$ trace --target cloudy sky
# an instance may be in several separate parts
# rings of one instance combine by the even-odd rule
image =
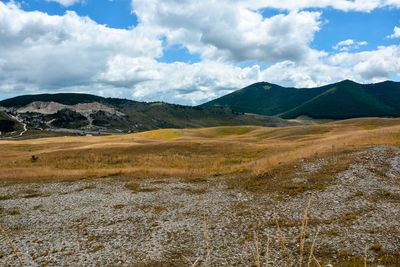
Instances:
[[[198,0],[15,0],[11,1],[0,1],[0,99],[23,94],[67,92],[80,92],[145,101],[160,101],[193,105],[198,104],[259,81],[265,81],[285,86],[312,87],[347,79],[365,83],[392,80],[400,81],[400,0]]]

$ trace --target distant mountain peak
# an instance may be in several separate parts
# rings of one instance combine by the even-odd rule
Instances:
[[[311,88],[290,88],[264,82],[259,82],[251,85],[227,95],[203,104],[202,106],[219,106],[231,108],[241,112],[254,113],[271,116],[280,116],[284,118],[295,118],[302,115],[309,116],[315,118],[344,119],[358,117],[400,117],[400,82],[386,81],[381,83],[371,84],[360,84],[348,79],[339,82],[319,87]],[[265,90],[266,86],[269,88],[274,88],[274,90]]]

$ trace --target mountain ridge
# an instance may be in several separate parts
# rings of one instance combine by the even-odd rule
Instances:
[[[271,116],[278,116],[287,119],[292,119],[303,115],[318,119],[346,119],[358,117],[400,117],[400,82],[388,81],[372,84],[360,84],[350,80],[344,80],[339,82],[319,87],[309,88],[303,88],[285,87],[265,82],[261,82],[253,84],[231,93],[200,105],[204,107],[216,106],[227,107],[240,112],[256,113]]]
[[[22,135],[28,130],[48,131],[70,133],[82,135],[117,134],[144,131],[165,128],[194,128],[220,126],[255,125],[262,126],[289,126],[299,124],[295,122],[290,122],[279,118],[246,114],[223,107],[209,107],[187,106],[157,102],[140,102],[126,99],[108,98],[86,94],[62,93],[56,94],[24,95],[0,101],[0,134],[9,133]]]

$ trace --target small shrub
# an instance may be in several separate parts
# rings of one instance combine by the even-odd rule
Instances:
[[[169,210],[167,208],[159,206],[157,206],[153,208],[153,212],[157,214],[161,213],[161,212]]]
[[[339,236],[339,232],[336,230],[333,229],[331,230],[328,232],[327,231],[327,235],[332,237]]]
[[[22,213],[18,210],[10,210],[12,211],[8,211],[7,214],[10,215],[19,215]]]
[[[382,245],[378,243],[374,244],[369,247],[369,251],[370,250],[377,252],[380,252],[382,249]]]
[[[190,178],[184,179],[184,182],[191,183],[207,183],[208,181],[208,179],[201,177],[197,177],[195,178]]]
[[[344,257],[348,257],[349,255],[349,253],[347,251],[343,250],[344,251],[339,251],[338,255],[339,253],[339,256]]]
[[[43,206],[43,205],[40,204],[35,206],[34,205],[33,210],[38,210],[44,207]]]
[[[49,252],[47,251],[45,252],[44,252],[40,254],[39,253],[39,257],[45,257],[49,255]]]
[[[118,172],[107,173],[98,175],[97,178],[105,178],[119,176],[123,175],[123,172],[121,171],[116,171]]]
[[[139,192],[153,192],[158,191],[158,188],[142,188],[137,191]]]
[[[360,197],[364,195],[364,193],[362,191],[358,190],[355,194],[355,195]]]
[[[357,217],[357,215],[353,214],[348,214],[344,216],[343,219],[347,221],[356,219]]]
[[[97,187],[94,185],[87,185],[83,187],[76,190],[78,192],[80,192],[86,190],[94,189]]]
[[[104,245],[100,244],[98,245],[97,245],[93,247],[93,251],[96,252],[104,248]]]
[[[21,197],[24,198],[34,198],[42,196],[43,195],[39,192],[33,192],[35,193],[30,193],[23,196]]]
[[[185,190],[186,192],[194,194],[202,194],[206,193],[207,189],[206,187],[202,188],[189,188]]]
[[[130,190],[134,192],[138,192],[140,188],[140,184],[136,182],[130,182],[126,184],[125,187]]]
[[[12,196],[10,195],[2,195],[4,196],[0,196],[0,201],[3,200],[7,200],[12,199]]]

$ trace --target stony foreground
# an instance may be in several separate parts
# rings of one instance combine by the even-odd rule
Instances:
[[[188,260],[194,261],[199,258],[198,264],[225,265],[243,265],[252,260],[256,250],[255,239],[259,240],[259,252],[264,262],[267,240],[270,235],[269,262],[281,260],[278,231],[274,217],[275,213],[292,260],[298,260],[300,228],[309,197],[313,193],[305,252],[307,259],[310,245],[319,229],[314,255],[325,263],[334,263],[357,257],[363,257],[366,247],[370,265],[399,266],[400,242],[400,150],[395,147],[379,146],[360,152],[352,152],[355,159],[348,167],[335,175],[328,185],[310,190],[299,190],[294,194],[282,194],[278,192],[253,192],[232,186],[230,180],[216,178],[204,179],[158,179],[129,180],[118,177],[111,177],[99,179],[85,179],[72,182],[5,184],[0,188],[0,222],[27,266],[59,266],[72,265],[87,266],[188,265]],[[290,178],[298,185],[307,184],[307,177],[322,170],[327,164],[326,159],[302,160],[297,165],[296,175]],[[0,261],[11,266],[18,265],[18,258],[9,256],[13,254],[5,235],[0,233]],[[211,254],[207,258],[207,246]]]

